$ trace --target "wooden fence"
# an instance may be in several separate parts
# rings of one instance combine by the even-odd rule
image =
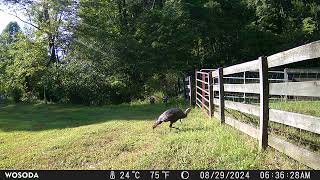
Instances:
[[[314,81],[320,80],[320,69],[302,69],[286,68],[282,70],[268,70],[268,77],[269,83],[291,82]],[[233,75],[227,75],[223,77],[226,84],[244,84],[259,83],[260,78],[259,77],[259,71],[255,71],[251,72],[247,71],[239,74]],[[248,102],[258,102],[259,97],[253,94],[248,94],[244,92],[226,92],[225,97],[224,95],[225,100],[229,100],[241,102],[241,101],[245,103]],[[269,98],[271,100],[283,100],[292,99],[293,96],[284,95],[270,95]],[[315,99],[314,97],[310,98],[305,97],[299,98],[300,99]]]
[[[217,70],[206,72],[196,71],[196,104],[206,112],[209,116],[213,116],[214,106],[219,106],[217,116],[221,123],[225,123],[234,127],[258,140],[259,144],[259,149],[264,150],[268,145],[310,167],[314,169],[320,169],[320,154],[317,152],[310,151],[301,147],[288,142],[274,135],[268,134],[269,121],[275,122],[296,128],[302,129],[313,133],[320,134],[320,117],[317,117],[279,110],[269,109],[269,95],[297,96],[312,97],[320,97],[320,81],[316,80],[312,81],[294,82],[287,81],[276,83],[270,83],[268,77],[268,70],[271,68],[297,62],[318,58],[320,57],[320,41],[317,41],[266,57],[260,57],[256,60],[224,68],[218,68]],[[250,71],[259,71],[259,83],[243,84],[225,84],[224,82],[227,76],[233,74]],[[230,101],[225,100],[225,92],[231,92],[259,94],[259,106]],[[253,126],[224,115],[225,109],[226,108],[257,116],[259,117],[259,129]],[[218,94],[218,98],[214,98],[214,93]]]

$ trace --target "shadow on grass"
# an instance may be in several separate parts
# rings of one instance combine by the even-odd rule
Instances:
[[[96,107],[73,105],[55,105],[33,104],[15,104],[13,105],[8,105],[0,106],[0,130],[8,132],[11,131],[39,131],[53,129],[59,129],[77,127],[85,125],[95,124],[110,121],[129,121],[133,120],[138,121],[147,121],[145,120],[153,121],[157,117],[165,110],[171,107],[177,107],[173,104],[166,106],[162,104],[156,104],[152,105],[146,104],[129,105],[127,104]]]

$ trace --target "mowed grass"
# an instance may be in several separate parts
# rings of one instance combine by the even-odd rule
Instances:
[[[187,118],[175,124],[180,130],[169,130],[167,122],[153,131],[151,127],[155,118],[163,111],[168,108],[182,105],[149,105],[143,104],[94,107],[63,105],[28,105],[18,104],[15,105],[0,106],[0,169],[306,169],[307,167],[270,148],[262,153],[258,151],[256,141],[227,125],[220,125],[216,119],[209,119],[198,109],[193,109]]]

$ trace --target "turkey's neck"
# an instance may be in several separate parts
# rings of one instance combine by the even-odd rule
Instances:
[[[186,116],[187,118],[187,116],[190,111],[188,111],[188,109],[184,111],[185,118]]]

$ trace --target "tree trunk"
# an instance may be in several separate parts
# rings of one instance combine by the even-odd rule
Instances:
[[[49,60],[46,65],[47,67],[51,64],[49,63],[54,63],[56,61],[56,57],[55,40],[55,36],[50,31],[47,33],[48,37],[48,45],[50,57]],[[44,18],[42,23],[45,23],[49,28],[50,24],[50,18],[48,9],[48,5],[49,4],[45,3],[43,5],[44,12],[43,10],[43,16]]]

